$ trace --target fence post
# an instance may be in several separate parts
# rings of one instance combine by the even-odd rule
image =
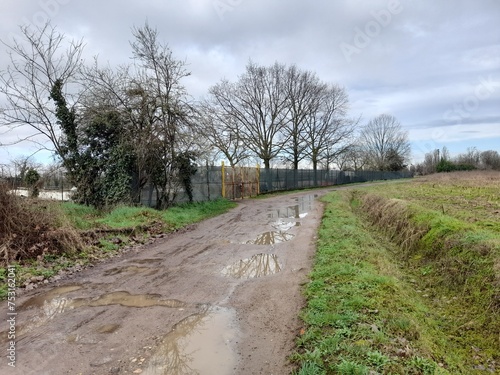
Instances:
[[[62,171],[61,169],[60,174],[61,191],[61,200],[63,203],[64,199],[64,191],[63,176]]]
[[[231,176],[232,194],[232,198],[233,200],[236,199],[235,182],[235,167],[232,166],[231,169]]]
[[[210,200],[210,178],[209,167],[208,158],[206,161],[206,175],[207,191],[207,195],[209,202]]]
[[[225,197],[225,174],[224,161],[222,161],[221,164],[221,181],[222,189],[221,194],[224,199]]]
[[[256,192],[257,190],[257,196],[260,195],[260,164],[257,164],[256,167],[256,179],[257,187]]]

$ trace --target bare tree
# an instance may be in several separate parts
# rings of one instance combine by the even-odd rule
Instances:
[[[401,125],[397,119],[392,115],[382,114],[370,121],[363,129],[360,136],[360,140],[368,158],[369,167],[378,170],[387,170],[394,169],[393,161],[397,158],[403,164],[409,160],[411,149],[407,132],[403,130]]]
[[[443,146],[441,152],[441,154],[440,159],[443,160],[449,161],[450,159],[450,154],[448,148],[445,146]],[[439,155],[439,149],[438,151],[438,157]]]
[[[198,122],[199,126],[199,132],[210,144],[213,147],[227,159],[232,168],[250,157],[250,153],[244,142],[235,118],[221,109],[217,101],[212,99],[212,101],[207,100],[199,105],[200,118]]]
[[[180,182],[178,177],[176,165],[178,157],[187,152],[186,146],[192,145],[193,127],[192,121],[194,110],[187,100],[187,92],[180,82],[184,78],[190,74],[185,68],[185,63],[174,58],[171,49],[159,40],[157,30],[152,28],[146,23],[142,28],[133,28],[133,35],[135,39],[131,44],[134,57],[140,68],[138,76],[139,85],[148,95],[141,95],[148,103],[153,104],[152,111],[153,116],[152,121],[151,151],[148,156],[149,175],[156,188],[158,201],[157,205],[159,209],[169,206],[175,199]]]
[[[234,134],[238,132],[247,147],[258,157],[263,160],[265,168],[269,170],[271,160],[280,154],[287,140],[284,135],[283,130],[287,123],[289,110],[288,106],[286,88],[286,71],[284,65],[276,63],[269,67],[261,67],[251,62],[246,66],[246,71],[235,84],[224,80],[214,86],[210,90],[211,101],[215,103],[221,112],[220,117],[230,116],[231,120],[226,122],[227,130]]]
[[[345,152],[351,143],[357,121],[347,117],[348,103],[348,95],[344,88],[337,85],[333,85],[324,87],[308,116],[305,127],[303,136],[307,146],[307,155],[311,161],[315,171],[322,160],[327,167],[338,154]]]
[[[346,148],[344,152],[338,154],[332,159],[340,170],[352,170],[357,171],[363,169],[367,162],[366,156],[362,148],[354,142],[350,146]]]
[[[468,165],[473,166],[477,168],[479,166],[481,158],[480,153],[477,149],[476,147],[468,147],[466,153],[459,154],[456,158],[456,163],[459,164]]]
[[[424,157],[424,161],[422,167],[422,173],[425,174],[429,174],[434,173],[436,172],[436,168],[440,161],[440,155],[439,157],[440,152],[438,148],[432,152],[428,153],[426,153]]]
[[[0,111],[0,125],[5,133],[26,126],[31,128],[30,134],[16,142],[31,140],[35,142],[41,147],[55,152],[61,156],[61,146],[60,131],[55,112],[55,106],[50,97],[51,89],[58,80],[65,89],[77,82],[79,70],[82,65],[81,55],[84,47],[83,41],[72,41],[66,42],[65,36],[57,31],[49,22],[44,26],[33,31],[27,26],[20,27],[23,40],[14,39],[10,43],[5,41],[0,42],[7,48],[10,59],[10,65],[0,75],[0,92],[6,101],[6,107]],[[37,140],[41,134],[50,144]],[[74,106],[77,102],[77,98],[73,97],[71,101]],[[66,96],[70,96],[69,91]]]
[[[290,161],[294,169],[298,169],[299,162],[306,158],[309,145],[307,137],[304,136],[308,129],[308,121],[319,108],[318,104],[321,100],[321,97],[327,88],[325,84],[321,83],[318,77],[312,72],[299,70],[296,66],[293,65],[287,69],[287,77],[286,86],[288,99],[289,113],[290,120],[287,125],[283,130],[289,140],[282,151],[285,156],[285,160]]]
[[[11,159],[11,163],[15,172],[15,176],[22,181],[24,181],[27,171],[31,169],[35,169],[37,170],[41,168],[41,164],[37,163],[32,159],[32,155],[28,156],[21,155]]]
[[[500,156],[498,152],[499,151],[490,150],[486,150],[488,151],[482,151],[480,155],[481,161],[483,168],[488,169],[500,170]]]

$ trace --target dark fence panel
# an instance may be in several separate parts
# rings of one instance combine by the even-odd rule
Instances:
[[[406,171],[398,172],[370,171],[357,171],[313,170],[268,169],[268,170],[262,169],[260,176],[260,192],[263,193],[275,191],[290,190],[326,186],[382,180],[389,180],[414,177],[411,173]]]
[[[269,192],[328,186],[382,180],[389,180],[413,177],[412,173],[406,171],[400,172],[362,171],[309,170],[279,169],[275,168],[267,170],[254,167],[238,167],[234,168],[217,166],[199,167],[192,179],[194,201],[204,201],[217,199],[223,197],[230,199],[236,199]],[[156,193],[152,186],[146,185],[141,192],[141,204],[154,207],[156,203]],[[179,187],[176,199],[177,203],[188,202],[188,197],[183,188]]]
[[[217,199],[222,197],[222,174],[220,166],[210,166],[208,167],[198,167],[196,174],[192,177],[193,197],[193,201],[205,201]],[[153,185],[148,184],[141,190],[141,204],[152,207],[156,206],[157,195]],[[189,200],[188,196],[182,186],[178,188],[175,202],[178,203],[188,202]]]

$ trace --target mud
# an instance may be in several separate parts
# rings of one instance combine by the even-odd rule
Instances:
[[[147,273],[151,275],[159,271],[157,269],[153,269],[146,267],[130,266],[126,266],[128,267],[120,267],[114,268],[109,270],[104,273],[104,276],[110,276],[119,274],[134,273]]]
[[[128,261],[131,263],[141,264],[158,263],[163,261],[163,259],[161,258],[152,258],[150,259],[132,259]]]
[[[99,333],[106,334],[110,334],[114,332],[120,328],[120,325],[118,324],[105,324],[107,325],[103,325],[97,328],[96,332]]]
[[[4,356],[0,363],[0,372],[16,375],[109,374],[288,374],[293,368],[287,358],[294,349],[294,342],[302,327],[297,316],[304,302],[300,287],[307,279],[314,253],[316,232],[322,213],[322,206],[312,194],[302,193],[264,199],[240,201],[238,207],[223,215],[205,221],[185,231],[169,235],[59,281],[18,295],[16,323],[16,368],[8,368]],[[6,324],[1,329],[1,343],[6,341]],[[5,302],[0,309],[0,315],[8,316]]]

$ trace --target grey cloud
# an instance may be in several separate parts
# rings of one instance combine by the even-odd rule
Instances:
[[[390,15],[390,21],[378,28],[375,24],[396,0],[318,0],[311,2],[296,0],[172,0],[168,1],[148,0],[142,1],[50,0],[62,3],[52,20],[61,31],[74,38],[83,37],[87,43],[87,59],[98,53],[101,62],[114,64],[130,62],[131,27],[142,25],[146,20],[160,31],[160,37],[169,44],[177,58],[185,59],[192,74],[184,83],[194,98],[205,95],[208,88],[224,77],[232,80],[242,73],[249,58],[263,65],[278,61],[314,71],[325,81],[338,83],[348,88],[353,116],[363,115],[364,120],[383,112],[392,112],[409,130],[428,127],[450,127],[454,123],[444,120],[445,114],[474,94],[479,78],[491,76],[500,81],[500,35],[497,27],[500,4],[499,0],[449,0],[433,1],[400,0],[400,12]],[[8,2],[0,14],[0,39],[11,33],[22,19],[30,19],[41,10],[40,3],[47,0],[29,2]],[[470,111],[461,123],[499,125],[498,107],[500,87],[483,100],[475,111]],[[359,30],[372,32],[362,47],[356,47],[355,38]],[[352,45],[358,49],[348,62],[341,43]],[[6,68],[6,55],[0,47],[0,71]],[[215,8],[216,4],[225,5],[223,14]]]

